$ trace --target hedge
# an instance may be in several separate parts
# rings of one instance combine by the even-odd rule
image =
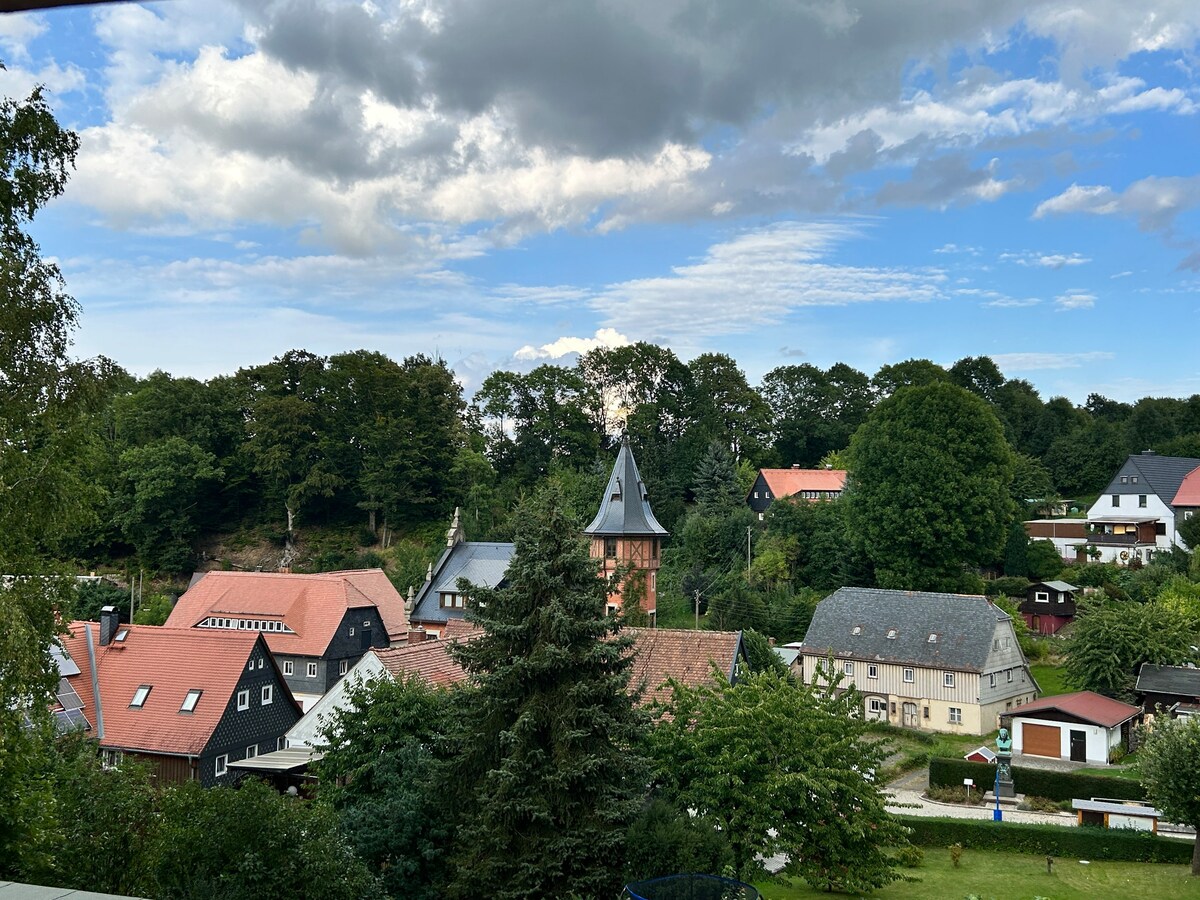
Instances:
[[[956,843],[970,849],[1009,851],[1066,858],[1183,864],[1191,864],[1193,846],[1190,842],[1127,829],[1034,824],[940,817],[920,817],[899,815],[899,820],[913,831],[909,839],[914,845],[948,847]]]
[[[1121,778],[1078,774],[1025,767],[1013,766],[1012,773],[1015,791],[1028,796],[1036,796],[1058,801],[1098,797],[1122,800],[1145,800],[1145,791],[1139,782]],[[991,789],[995,779],[995,767],[989,764],[936,756],[929,761],[929,781],[931,787],[962,786],[964,778],[972,778],[981,791]]]

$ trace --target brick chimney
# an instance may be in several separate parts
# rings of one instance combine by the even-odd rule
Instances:
[[[427,638],[427,634],[425,630],[422,626],[418,626],[410,630],[407,634],[407,643],[414,644],[424,642]]]
[[[119,613],[115,606],[106,606],[102,608],[100,619],[100,633],[99,640],[100,646],[108,646],[113,640],[117,632],[120,622]]]

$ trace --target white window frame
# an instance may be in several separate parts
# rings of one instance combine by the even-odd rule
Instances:
[[[294,673],[294,668],[293,661],[289,660],[283,661],[283,674],[286,676],[292,676]]]
[[[868,664],[867,671],[867,675],[869,679],[874,679],[878,678],[878,668],[877,664]]]
[[[317,662],[308,662],[306,669],[306,678],[317,678]]]
[[[951,672],[943,672],[943,687],[954,688],[955,686],[955,673]]]
[[[248,671],[254,671],[255,667],[255,662],[253,658],[248,661]]]
[[[1006,674],[1007,676],[1007,683],[1012,683],[1014,680],[1013,669],[1008,669]]]
[[[249,689],[242,689],[237,692],[237,707],[238,711],[244,711],[249,709]]]
[[[260,669],[259,670],[263,669],[265,660],[261,657],[257,662],[257,669]]]
[[[989,675],[989,688],[996,688],[996,676],[994,672]]]
[[[854,676],[854,663],[851,661],[843,661],[843,674],[847,676]]]
[[[343,676],[347,674],[348,670],[349,664],[348,660],[343,659],[339,661],[339,675]]]
[[[355,635],[355,627],[353,626],[349,626],[349,628],[348,635],[352,637],[353,636]]]
[[[1037,591],[1034,596],[1035,602],[1040,603],[1049,603],[1050,601],[1049,592]]]
[[[887,712],[887,702],[877,697],[870,697],[868,703],[869,711],[873,713]]]
[[[962,709],[958,707],[948,707],[948,721],[952,724],[962,724]]]
[[[913,668],[909,667],[904,667],[902,673],[903,683],[914,683],[915,679],[915,673]]]
[[[202,689],[191,689],[185,696],[179,711],[182,713],[193,713],[203,692]]]
[[[273,685],[268,684],[261,687],[261,706],[271,705],[273,702]]]
[[[246,747],[244,759],[250,759],[255,758],[258,754],[258,744],[254,744]]]
[[[147,685],[143,684],[136,689],[134,695],[129,704],[130,708],[140,709],[144,707],[146,701],[153,687],[152,685]]]
[[[216,757],[214,769],[215,777],[221,777],[227,774],[228,770],[228,754],[224,754]]]

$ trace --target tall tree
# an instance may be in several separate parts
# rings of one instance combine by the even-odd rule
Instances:
[[[695,389],[697,423],[709,440],[719,440],[733,454],[735,461],[758,456],[769,424],[770,411],[763,399],[747,382],[744,374],[730,356],[718,353],[705,353],[697,356],[688,365]]]
[[[471,810],[457,830],[452,897],[525,898],[614,895],[619,891],[620,859],[625,830],[638,811],[646,779],[638,761],[645,722],[629,696],[630,639],[618,636],[619,620],[605,616],[606,587],[558,492],[551,486],[521,507],[506,587],[495,589],[463,584],[470,596],[469,615],[484,628],[483,636],[451,649],[478,686],[466,695],[458,716],[464,730],[450,781],[461,789],[460,809]]]
[[[1090,690],[1118,699],[1131,699],[1138,669],[1144,663],[1172,665],[1200,662],[1192,648],[1198,638],[1187,615],[1163,604],[1109,601],[1085,609],[1078,618],[1066,646],[1067,655],[1064,668],[1069,682],[1078,689]]]
[[[1008,490],[1013,476],[1012,452],[1006,442],[998,420],[984,401],[954,384],[937,382],[921,387],[902,388],[878,406],[856,434],[851,446],[850,486],[847,495],[850,528],[874,566],[881,587],[955,591],[963,585],[964,568],[993,563],[1000,558],[1013,508]]]
[[[1200,831],[1200,719],[1192,718],[1171,720],[1161,715],[1146,735],[1138,755],[1138,774],[1150,800],[1171,821],[1186,824]],[[1191,868],[1191,876],[1200,876],[1200,841],[1196,841]]]

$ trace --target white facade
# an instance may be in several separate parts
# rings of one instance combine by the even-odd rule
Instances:
[[[1109,765],[1109,750],[1121,744],[1121,727],[1107,728],[1101,726],[1084,723],[1074,723],[1035,718],[1014,716],[1012,720],[1012,729],[1013,751],[1019,754],[1024,752],[1024,725],[1029,724],[1052,727],[1060,731],[1060,759],[1070,759],[1070,736],[1072,731],[1085,733],[1085,761],[1097,765]]]
[[[1173,545],[1184,546],[1176,533],[1174,508],[1153,492],[1149,485],[1143,485],[1147,493],[1142,494],[1110,493],[1102,494],[1088,512],[1088,523],[1090,527],[1108,530],[1115,534],[1125,533],[1125,522],[1154,519],[1165,524],[1165,534],[1157,534],[1152,542],[1116,545],[1087,541],[1089,546],[1094,546],[1100,554],[1096,561],[1126,564],[1136,557],[1148,562],[1155,550],[1167,550]],[[1136,524],[1131,528],[1136,534]]]
[[[355,665],[324,694],[317,697],[311,706],[304,706],[305,713],[287,733],[285,747],[291,749],[316,747],[322,743],[320,735],[325,724],[337,710],[349,707],[348,690],[352,687],[376,678],[388,676],[386,670],[374,653],[368,651]]]

